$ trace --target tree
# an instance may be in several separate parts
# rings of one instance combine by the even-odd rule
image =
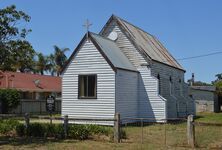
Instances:
[[[25,40],[26,35],[31,31],[30,29],[20,28],[18,27],[21,26],[24,22],[26,23],[30,21],[30,16],[29,16],[22,11],[20,11],[16,10],[16,5],[12,5],[0,10],[0,62],[0,69],[3,70],[7,70],[14,71],[18,69],[23,72],[27,69],[27,70],[31,69],[33,64],[34,50],[29,42]]]
[[[221,98],[222,96],[222,73],[218,74],[215,75],[216,79],[215,81],[212,81],[212,84],[216,87],[216,91]]]
[[[218,74],[217,74],[214,76],[218,78],[215,80],[222,80],[222,73]]]
[[[54,48],[54,56],[56,67],[57,76],[59,76],[61,71],[67,60],[67,58],[65,54],[65,52],[69,50],[69,48],[64,48],[62,49],[55,45]]]
[[[26,41],[21,41],[19,40],[15,42],[13,41],[12,40],[11,49],[12,47],[11,51],[13,52],[12,56],[12,60],[13,66],[12,65],[13,70],[19,70],[21,72],[33,71],[34,67],[34,57],[36,54],[30,43]]]
[[[45,75],[44,74],[45,71],[49,71],[50,70],[50,66],[49,62],[48,57],[44,56],[42,53],[38,53],[37,55],[38,59],[36,63],[36,70],[35,68],[36,72],[37,72],[41,74],[41,75]]]
[[[49,64],[49,71],[52,76],[54,76],[57,70],[56,67],[55,58],[53,54],[51,54],[48,56]]]
[[[195,81],[193,84],[193,86],[209,86],[213,84],[206,83],[201,81]]]
[[[7,113],[11,110],[15,108],[19,105],[20,101],[20,95],[19,91],[18,91],[15,89],[0,89],[0,102],[2,103],[3,113]]]

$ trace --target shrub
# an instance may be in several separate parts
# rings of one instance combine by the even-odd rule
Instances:
[[[29,123],[28,129],[27,127],[26,134],[27,136],[40,137],[44,137],[44,136],[46,132],[45,133],[46,129],[45,131],[46,127],[45,129],[44,124],[36,123],[31,123],[30,125]]]
[[[26,132],[25,127],[23,124],[18,124],[16,127],[16,134],[19,136],[25,136]]]
[[[46,136],[48,137],[63,138],[64,136],[64,132],[63,125],[61,124],[51,124],[53,125],[49,124],[45,124]]]
[[[83,140],[88,138],[90,134],[89,130],[86,125],[81,125],[71,124],[73,125],[69,125],[68,132],[69,137],[76,139]]]
[[[92,134],[100,134],[108,136],[109,135],[113,132],[113,129],[110,127],[105,126],[93,125],[88,125],[88,129],[91,135]]]
[[[28,128],[26,129],[24,125],[20,123],[21,124],[17,124],[15,129],[18,136],[22,136],[27,135],[25,136],[40,137],[47,137],[64,138],[64,129],[62,124],[51,124],[53,125],[46,123],[30,123]],[[113,131],[111,127],[102,126],[94,125],[85,125],[69,124],[68,129],[68,137],[71,138],[75,139],[82,140],[88,139],[90,135],[105,135],[111,137],[113,137]],[[122,137],[125,137],[125,132],[121,132]]]
[[[0,89],[0,103],[2,103],[2,113],[7,113],[11,110],[15,108],[19,105],[20,94],[19,91],[18,91],[15,89]]]
[[[15,130],[17,125],[20,124],[17,120],[9,119],[5,119],[7,120],[1,120],[0,123],[0,133],[3,134],[8,134],[8,133],[13,131],[14,130]]]

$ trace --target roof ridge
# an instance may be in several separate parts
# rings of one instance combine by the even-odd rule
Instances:
[[[119,17],[115,15],[112,15],[113,17],[125,22],[138,29],[142,31],[143,32],[144,32],[149,35],[155,37],[155,36],[146,31],[139,27],[127,21],[126,20]]]
[[[37,74],[25,72],[17,72],[9,71],[5,71],[2,73],[7,73],[11,74],[15,73],[16,74],[28,75],[35,76],[47,77],[60,78],[62,77],[57,76],[45,75]]]

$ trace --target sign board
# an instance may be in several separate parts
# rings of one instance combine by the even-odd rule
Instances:
[[[50,95],[50,97],[49,95],[46,99],[46,110],[51,113],[54,111],[55,111],[55,97]]]

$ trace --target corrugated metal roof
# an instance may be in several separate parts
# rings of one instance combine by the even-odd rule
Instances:
[[[131,63],[128,59],[119,48],[114,41],[111,40],[107,38],[101,36],[97,34],[93,33],[90,32],[90,34],[97,43],[108,58],[114,66],[114,67],[119,68],[135,71],[137,71],[136,69]]]
[[[137,47],[148,55],[151,59],[174,67],[179,69],[184,70],[183,68],[174,58],[168,51],[160,42],[159,40],[158,40],[152,35],[135,26],[128,22],[120,18],[113,15],[112,17],[116,19],[129,34],[131,39]]]

